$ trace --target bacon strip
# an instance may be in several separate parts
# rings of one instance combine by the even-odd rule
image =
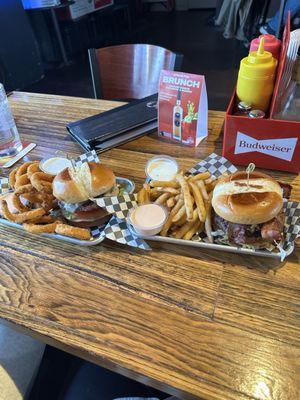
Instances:
[[[283,236],[284,218],[284,214],[282,213],[275,218],[263,224],[261,230],[261,234],[262,238],[269,241],[274,240],[278,241],[282,240]]]

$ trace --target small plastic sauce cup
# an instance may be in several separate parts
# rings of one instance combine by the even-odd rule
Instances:
[[[166,209],[160,205],[152,203],[149,203],[132,208],[129,213],[128,217],[128,221],[132,226],[138,235],[145,236],[154,236],[160,232],[168,216],[168,213]]]
[[[50,157],[42,159],[39,164],[40,168],[42,171],[51,175],[56,175],[60,172],[66,168],[71,166],[72,165],[70,160],[66,158],[62,157],[58,157],[54,156],[55,157]]]
[[[169,181],[173,180],[175,176],[178,172],[179,168],[178,164],[174,158],[164,155],[156,156],[147,161],[145,171],[148,179],[151,180],[165,181]]]

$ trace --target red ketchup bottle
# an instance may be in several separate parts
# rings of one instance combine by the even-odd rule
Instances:
[[[258,49],[261,38],[265,38],[264,45],[264,50],[270,52],[276,60],[279,60],[280,54],[281,45],[281,41],[274,36],[275,35],[267,34],[263,34],[265,35],[260,35],[259,37],[252,40],[251,43],[250,48],[250,52],[253,51],[257,51]]]

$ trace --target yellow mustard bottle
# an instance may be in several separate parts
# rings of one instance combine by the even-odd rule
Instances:
[[[273,91],[277,62],[270,52],[264,50],[264,38],[261,38],[258,50],[249,53],[249,55],[241,60],[237,85],[237,96],[240,102],[241,101],[251,104],[252,109],[258,109],[267,112]]]

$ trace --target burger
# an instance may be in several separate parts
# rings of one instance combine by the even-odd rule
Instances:
[[[212,198],[212,205],[213,209],[212,222],[217,241],[234,245],[253,248],[268,248],[274,240],[280,242],[283,238],[284,221],[283,202],[283,190],[279,183],[267,175],[259,172],[254,172],[248,175],[246,172],[236,172],[234,174],[221,178],[215,187]]]
[[[89,163],[84,163],[79,167],[69,167],[57,174],[53,181],[53,194],[59,200],[58,203],[63,215],[68,221],[72,225],[85,228],[102,225],[108,221],[110,216],[104,209],[98,206],[95,202],[89,199],[101,196],[112,196],[118,194],[118,188],[116,184],[116,178],[113,172],[109,168],[102,164],[91,162]]]

